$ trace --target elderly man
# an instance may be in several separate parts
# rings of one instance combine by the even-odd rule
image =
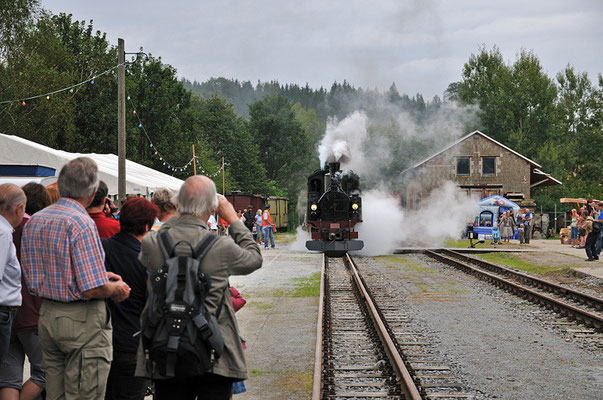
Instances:
[[[11,328],[16,312],[16,308],[20,306],[22,301],[21,290],[21,270],[13,242],[12,231],[22,222],[26,201],[26,197],[23,191],[17,186],[13,184],[1,184],[0,189],[0,364],[8,351],[10,340]]]
[[[216,314],[219,304],[223,303],[218,322],[225,344],[224,352],[208,372],[200,376],[163,379],[156,370],[151,372],[151,366],[146,360],[141,344],[138,351],[137,374],[152,377],[155,383],[157,399],[208,399],[217,400],[230,398],[233,382],[247,379],[247,371],[243,349],[230,295],[227,291],[229,275],[246,275],[261,267],[262,261],[261,253],[250,232],[239,218],[232,205],[222,196],[217,196],[215,185],[208,177],[194,176],[187,179],[182,186],[178,195],[178,209],[180,214],[167,221],[158,232],[151,232],[144,237],[139,260],[153,273],[164,266],[164,259],[158,240],[158,234],[167,229],[173,242],[177,244],[175,250],[178,255],[191,255],[191,251],[205,236],[210,234],[206,221],[217,209],[218,215],[230,225],[230,237],[221,236],[209,250],[200,265],[200,270],[211,277],[211,288],[205,300],[205,305],[208,311]]]
[[[104,253],[96,227],[86,210],[94,198],[98,184],[98,169],[96,163],[89,158],[81,157],[71,161],[61,169],[58,180],[58,187],[61,198],[54,204],[36,213],[25,226],[22,238],[22,262],[26,280],[31,293],[43,298],[38,327],[43,350],[43,365],[46,375],[47,399],[101,399],[105,397],[106,383],[112,358],[112,326],[104,298],[110,298],[119,302],[128,297],[130,289],[118,276],[105,270]]]

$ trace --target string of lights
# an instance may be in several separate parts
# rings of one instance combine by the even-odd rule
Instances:
[[[73,93],[75,88],[87,84],[94,84],[95,79],[96,79],[111,72],[122,65],[126,65],[125,64],[119,64],[112,67],[90,78],[76,84],[56,90],[47,93],[16,99],[10,100],[0,101],[0,104],[7,104],[11,103],[20,102],[22,106],[26,106],[26,102],[32,100],[45,97],[50,100],[50,96],[67,91]]]
[[[72,85],[56,90],[47,93],[35,95],[17,99],[0,101],[0,105],[20,102],[22,106],[26,106],[28,101],[43,98],[50,99],[51,96],[68,91],[72,94],[76,88],[88,84],[94,84],[96,79],[110,73],[119,67],[128,64],[126,61],[125,63],[116,65],[90,78]],[[148,141],[150,146],[153,150],[154,155],[158,156],[163,165],[169,169],[176,172],[181,172],[187,170],[190,165],[199,157],[196,156],[192,157],[186,164],[179,166],[175,166],[165,160],[164,156],[161,154],[151,140],[142,122],[134,104],[129,94],[127,94],[127,99],[132,107],[132,113],[136,118],[138,122],[138,128],[142,130]],[[215,178],[219,174],[222,169],[221,165],[216,171],[211,174],[200,166],[199,169],[201,173],[211,178]]]
[[[149,143],[149,147],[151,147],[153,151],[153,154],[159,158],[163,165],[168,167],[168,169],[175,171],[183,171],[187,170],[189,166],[193,163],[194,159],[198,159],[197,155],[193,157],[185,164],[180,166],[175,166],[170,163],[166,161],[164,157],[153,143],[144,126],[130,95],[126,90],[127,99],[130,104],[132,108],[132,115],[135,116],[138,123],[138,128],[142,130]],[[199,167],[200,172],[205,175],[209,177],[214,178],[218,175],[222,167],[220,166],[214,173],[210,174],[201,167]]]

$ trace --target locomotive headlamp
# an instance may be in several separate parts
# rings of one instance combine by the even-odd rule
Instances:
[[[310,208],[312,211],[316,211],[318,207],[317,206],[316,204],[312,204],[310,207]]]
[[[357,203],[353,203],[352,205],[352,209],[355,210],[357,210],[359,206],[358,205]]]

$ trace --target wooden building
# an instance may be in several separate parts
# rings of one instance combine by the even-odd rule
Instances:
[[[494,195],[501,195],[524,207],[533,207],[534,203],[531,197],[531,189],[539,187],[557,185],[562,183],[539,169],[540,165],[479,131],[475,131],[465,136],[434,155],[409,168],[401,173],[401,180],[403,187],[403,204],[408,208],[415,209],[419,207],[422,199],[427,197],[432,190],[447,181],[453,181],[458,185],[459,189],[477,197],[482,198]]]

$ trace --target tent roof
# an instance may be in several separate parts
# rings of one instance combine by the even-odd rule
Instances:
[[[17,136],[0,134],[0,163],[5,164],[32,165],[40,165],[54,168],[58,171],[72,159],[83,156],[91,158],[97,163],[99,170],[99,178],[105,182],[109,189],[109,194],[114,195],[118,193],[118,157],[113,154],[101,154],[91,153],[87,154],[66,152],[61,150],[57,150]],[[126,193],[131,194],[148,195],[162,186],[178,193],[183,181],[179,179],[126,159]]]
[[[521,208],[517,204],[501,196],[496,195],[490,196],[479,200],[478,205],[483,207],[486,206],[494,206],[498,207],[501,206],[506,207],[510,207],[514,209],[518,209]]]

